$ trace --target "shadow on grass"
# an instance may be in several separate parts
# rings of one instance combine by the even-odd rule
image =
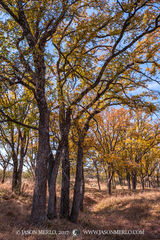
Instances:
[[[145,235],[126,235],[102,236],[102,235],[94,239],[98,239],[129,240],[160,240],[159,223],[160,219],[158,214],[153,216],[152,208],[156,205],[160,204],[160,196],[154,196],[154,192],[157,192],[157,190],[152,190],[148,189],[144,192],[153,192],[153,197],[148,198],[142,197],[140,200],[136,194],[141,193],[141,191],[134,192],[133,194],[135,194],[134,199],[128,199],[122,198],[113,202],[108,206],[98,211],[94,212],[88,209],[88,216],[92,216],[88,219],[81,219],[81,225],[86,229],[109,229],[107,230],[114,229],[114,230],[121,229],[145,229]],[[145,224],[146,223],[149,225],[145,226]],[[154,228],[157,231],[153,231]],[[90,239],[92,238],[87,238]]]
[[[127,228],[122,224],[118,223],[116,223],[114,218],[111,220],[114,222],[110,222],[108,225],[108,226],[101,224],[97,219],[97,223],[95,220],[94,222],[83,219],[80,222],[81,227],[84,229],[90,230],[94,230],[94,233],[86,234],[84,238],[81,239],[86,240],[90,240],[94,239],[105,240],[157,240],[155,239],[159,240],[155,235],[147,231],[147,233],[145,230],[144,234],[121,234],[113,234],[109,233],[107,234],[103,233],[99,233],[98,229],[99,230],[103,230],[101,231],[105,232],[105,230],[125,230],[129,229]],[[129,230],[138,229],[140,229],[141,228],[131,227],[130,226]],[[96,235],[96,231],[97,229],[97,233]]]
[[[150,216],[150,210],[152,205],[160,202],[160,197],[158,197],[154,199],[134,199],[124,200],[122,199],[118,202],[113,203],[99,211],[96,212],[97,215],[106,215],[106,219],[108,214],[114,214],[120,217],[121,215],[124,219],[125,218],[130,221],[134,221],[139,222],[144,218],[146,218]]]

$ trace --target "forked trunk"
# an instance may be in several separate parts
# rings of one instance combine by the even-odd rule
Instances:
[[[56,182],[60,160],[62,143],[60,143],[55,157],[54,159],[52,152],[50,155],[48,170],[48,188],[49,192],[48,205],[48,210],[47,215],[48,219],[52,219],[57,217],[57,213],[56,198]]]

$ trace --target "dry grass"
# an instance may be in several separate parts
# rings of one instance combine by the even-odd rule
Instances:
[[[65,220],[56,219],[52,221],[48,221],[40,226],[34,226],[30,223],[29,218],[31,207],[33,187],[33,183],[29,182],[24,182],[23,193],[21,196],[17,196],[11,192],[10,188],[11,184],[8,180],[4,185],[0,184],[0,240],[52,240],[56,239],[59,240],[63,239],[70,240],[76,239],[81,240],[101,239],[116,240],[149,240],[160,239],[160,193],[159,189],[147,189],[143,192],[139,190],[132,192],[120,188],[116,189],[111,197],[107,195],[105,184],[102,184],[102,190],[99,191],[95,182],[91,181],[86,184],[86,192],[84,204],[84,212],[80,213],[79,222],[77,225]],[[129,230],[138,229],[143,230],[144,228],[145,234],[143,235],[99,235],[97,234],[85,235],[83,231],[86,230],[117,230],[120,229]],[[15,234],[18,229],[22,234],[22,230],[26,230],[30,229],[37,231],[42,229],[55,230],[59,234],[55,235],[29,235]],[[77,238],[72,235],[72,229],[79,229],[81,233]],[[57,190],[61,190],[59,186]]]

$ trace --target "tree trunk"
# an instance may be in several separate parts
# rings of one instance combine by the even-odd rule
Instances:
[[[149,187],[149,180],[147,175],[146,182],[146,187]]]
[[[22,178],[22,176],[23,164],[22,167],[19,168],[17,172],[17,180],[15,188],[16,191],[14,191],[18,194],[22,193],[21,192]]]
[[[23,168],[24,158],[27,150],[27,148],[25,152],[26,137],[26,133],[24,131],[24,135],[23,137],[20,128],[19,130],[19,136],[21,143],[20,154],[16,154],[14,150],[15,149],[12,149],[13,153],[13,162],[14,166],[13,171],[12,190],[14,192],[17,194],[19,194],[21,193],[22,177]],[[18,155],[20,155],[20,159],[18,159]]]
[[[114,172],[111,166],[110,166],[108,170],[108,175],[107,182],[107,186],[108,194],[111,195],[112,193],[112,179],[114,175]]]
[[[59,166],[60,162],[61,151],[62,143],[60,142],[58,149],[56,153],[55,160],[51,151],[49,162],[48,171],[48,185],[49,191],[48,206],[48,210],[47,215],[48,219],[53,219],[57,217],[56,199],[56,182],[58,171]]]
[[[100,180],[99,173],[96,160],[94,158],[93,160],[94,166],[96,170],[96,174],[97,182],[99,190],[101,190],[100,184]]]
[[[127,172],[127,176],[126,177],[128,185],[128,188],[130,191],[131,187],[130,178],[130,174],[131,173]]]
[[[69,214],[70,198],[70,169],[69,150],[69,145],[68,140],[70,128],[71,121],[70,116],[71,118],[71,111],[69,108],[66,113],[65,122],[62,122],[61,126],[60,124],[61,136],[61,140],[63,143],[62,151],[61,155],[62,163],[62,182],[61,191],[60,210],[60,218],[69,218]]]
[[[118,173],[119,183],[122,187],[123,183],[123,180],[121,175],[119,174]]]
[[[18,175],[18,160],[16,155],[13,149],[12,148],[13,152],[12,158],[13,162],[13,168],[12,183],[12,192],[15,192],[16,194],[17,189]]]
[[[158,170],[157,173],[157,187],[160,187],[159,174]]]
[[[149,176],[148,178],[149,188],[153,187],[152,186],[151,181]]]
[[[135,190],[136,190],[137,182],[137,172],[135,171],[133,172],[132,173],[132,189]]]
[[[62,182],[61,193],[60,210],[60,217],[63,218],[68,218],[69,216],[69,204],[70,186],[70,165],[69,156],[69,152],[68,135],[65,140],[64,138],[65,143],[63,147],[62,154]]]
[[[45,97],[45,92],[44,94],[43,88],[39,87],[39,89],[37,93],[37,101],[40,115],[39,122],[39,141],[38,152],[36,161],[35,180],[33,199],[32,206],[31,216],[31,220],[36,223],[40,222],[46,219],[46,199],[47,179],[47,165],[49,158],[50,153],[49,134],[49,113],[48,108]]]
[[[110,178],[107,183],[108,194],[111,195],[112,193],[112,188],[111,190],[112,182]]]
[[[17,186],[17,190],[19,194],[21,193],[22,177],[23,170],[24,158],[27,150],[27,148],[25,152],[26,137],[26,133],[24,130],[24,135],[22,136],[21,134],[20,138],[21,136],[21,146],[20,157],[20,161],[18,171],[18,175]]]
[[[145,189],[144,178],[145,177],[141,177],[141,181],[142,189],[144,190]]]
[[[6,167],[3,167],[2,176],[1,183],[3,184],[5,180],[6,172]]]
[[[14,166],[13,169],[12,184],[12,191],[16,193],[16,194],[20,194],[21,192],[22,177],[23,167],[24,156],[20,156],[19,168],[18,166],[18,162],[17,155],[14,159],[14,164],[13,162]]]
[[[85,183],[84,174],[84,170],[83,161],[82,164],[82,181],[81,192],[82,190],[81,195],[80,209],[81,212],[83,212],[84,206],[83,201],[84,203],[84,199],[85,187]]]
[[[82,177],[83,159],[83,151],[82,142],[83,141],[79,140],[78,145],[77,161],[76,172],[76,176],[74,188],[74,193],[73,200],[72,209],[70,217],[70,220],[75,223],[77,223],[79,214],[81,198],[82,198],[82,190],[81,192],[82,184]]]
[[[113,189],[116,189],[116,180],[114,176],[112,179],[112,183]]]
[[[55,171],[56,168],[55,167],[56,163],[54,158],[52,152],[50,154],[48,170],[48,189],[49,193],[48,204],[48,210],[47,215],[48,219],[52,219],[57,217],[56,200],[56,181],[57,173]],[[57,171],[58,173],[58,168]]]

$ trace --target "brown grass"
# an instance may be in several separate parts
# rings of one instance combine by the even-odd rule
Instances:
[[[111,198],[107,193],[105,184],[102,184],[102,191],[98,190],[95,180],[86,183],[86,191],[84,203],[84,212],[79,214],[79,224],[73,224],[66,220],[55,219],[55,220],[46,222],[40,226],[34,226],[30,223],[29,218],[31,207],[33,187],[33,183],[28,181],[24,182],[23,193],[20,197],[12,193],[10,188],[11,184],[9,180],[4,184],[0,184],[0,240],[52,240],[56,239],[59,240],[63,239],[70,240],[76,239],[81,240],[103,239],[114,240],[143,240],[160,239],[160,193],[159,189],[146,189],[143,193],[140,189],[135,192],[133,192],[119,188],[113,192]],[[119,229],[130,230],[137,229],[144,230],[146,234],[142,235],[99,235],[97,234],[85,235],[83,231],[86,230],[117,230]],[[31,230],[31,229],[36,231],[44,229],[52,230],[56,230],[58,234],[56,235],[22,235],[22,230]],[[81,233],[77,238],[72,235],[72,229],[79,229]],[[20,231],[20,234],[16,234],[16,230]],[[58,185],[58,190],[60,193],[60,188]]]

